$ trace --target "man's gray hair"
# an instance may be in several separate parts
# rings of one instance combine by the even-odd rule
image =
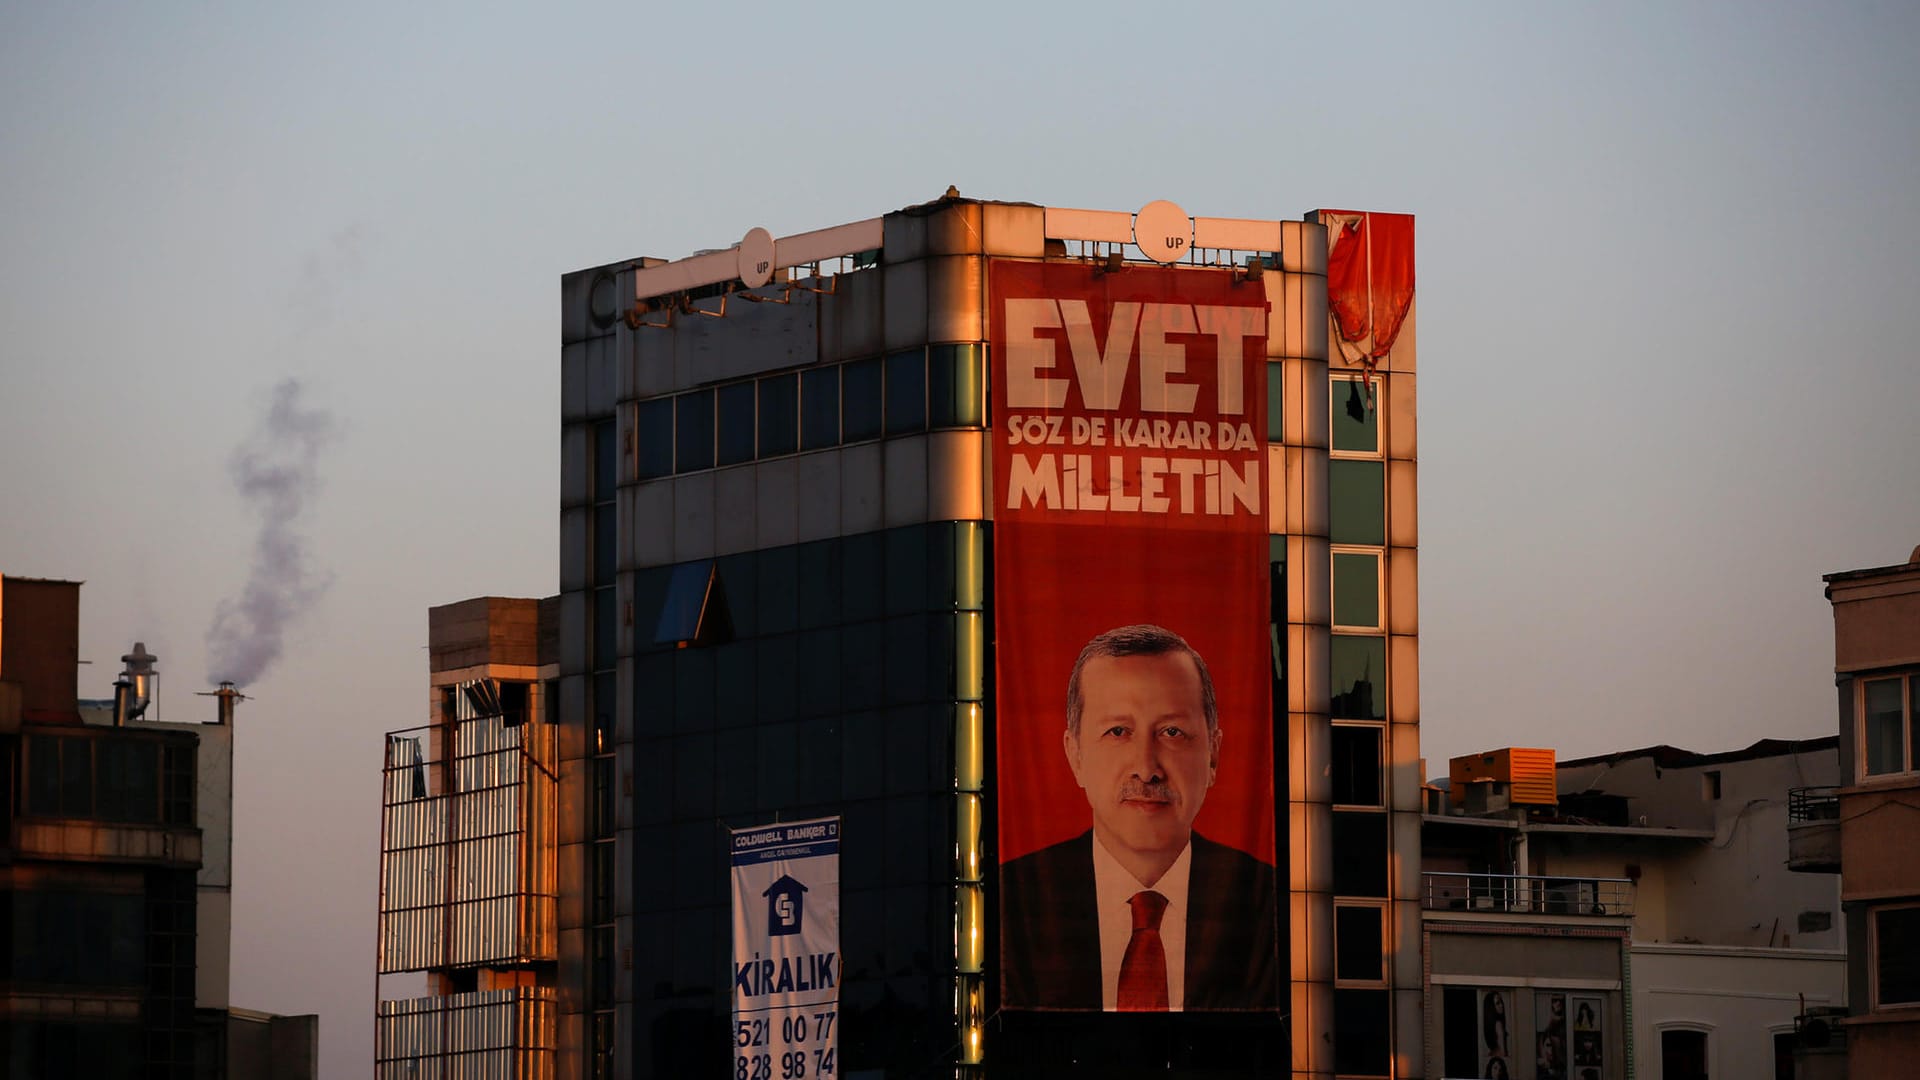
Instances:
[[[1082,688],[1082,672],[1092,659],[1104,657],[1156,656],[1181,652],[1191,658],[1199,675],[1204,716],[1209,734],[1218,733],[1218,719],[1215,688],[1204,659],[1180,636],[1157,625],[1137,624],[1113,629],[1094,637],[1081,651],[1073,667],[1068,686],[1067,711],[1067,728],[1077,736],[1084,707]]]

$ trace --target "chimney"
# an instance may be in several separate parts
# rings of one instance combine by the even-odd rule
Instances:
[[[217,697],[217,715],[216,724],[231,727],[233,724],[236,702],[246,699],[244,695],[237,691],[231,681],[222,681],[212,696]]]
[[[147,652],[143,642],[136,642],[132,651],[121,658],[126,667],[115,685],[115,726],[123,726],[127,721],[139,719],[151,703],[157,674],[154,664],[158,657]]]

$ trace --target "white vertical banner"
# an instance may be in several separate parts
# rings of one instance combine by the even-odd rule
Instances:
[[[825,818],[731,831],[734,1004],[734,1080],[795,1080],[836,1077],[837,1009],[841,962],[839,951],[839,818]]]

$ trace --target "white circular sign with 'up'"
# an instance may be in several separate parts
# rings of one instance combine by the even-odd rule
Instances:
[[[1193,231],[1191,219],[1182,208],[1170,201],[1156,200],[1145,205],[1136,214],[1134,222],[1134,240],[1136,245],[1147,258],[1162,264],[1175,262],[1186,256],[1191,246]]]
[[[767,229],[756,227],[748,231],[739,246],[738,273],[740,280],[749,288],[758,288],[769,283],[774,269],[775,249],[774,241]]]

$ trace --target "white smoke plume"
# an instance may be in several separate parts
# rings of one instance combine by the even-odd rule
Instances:
[[[237,492],[260,522],[248,578],[239,595],[219,601],[206,637],[210,682],[229,680],[242,687],[257,682],[281,655],[286,628],[307,611],[331,583],[331,573],[314,566],[300,519],[319,487],[318,465],[323,449],[333,440],[337,425],[325,409],[302,405],[302,383],[289,377],[272,388],[268,410],[257,428],[236,449],[228,465]]]

